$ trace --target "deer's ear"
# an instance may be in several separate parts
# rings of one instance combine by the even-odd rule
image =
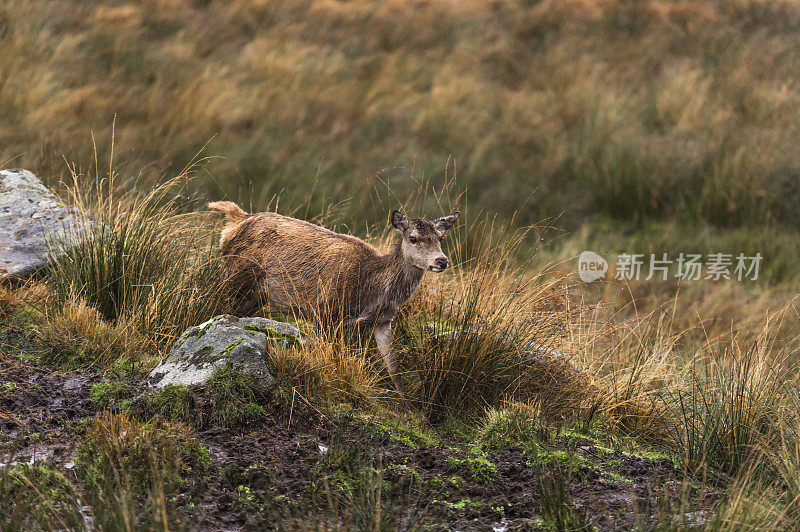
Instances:
[[[409,224],[408,219],[406,215],[397,210],[393,210],[391,217],[391,224],[397,231],[404,232],[408,228]]]
[[[461,212],[457,211],[455,212],[437,219],[433,222],[436,229],[442,232],[446,231],[452,228],[457,220]]]

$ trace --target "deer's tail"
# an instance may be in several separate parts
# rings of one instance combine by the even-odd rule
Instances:
[[[208,204],[208,207],[212,209],[224,212],[229,222],[233,223],[237,223],[245,219],[249,215],[235,203],[228,201],[220,201],[218,202],[212,202]]]

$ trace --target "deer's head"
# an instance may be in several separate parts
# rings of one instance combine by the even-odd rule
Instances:
[[[396,210],[391,214],[391,224],[401,235],[400,254],[403,260],[419,269],[440,272],[446,269],[449,265],[449,261],[442,251],[441,244],[445,232],[453,227],[460,214],[458,211],[434,220],[430,220],[423,218],[410,219],[404,214]]]

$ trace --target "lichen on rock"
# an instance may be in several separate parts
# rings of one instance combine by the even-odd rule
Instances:
[[[49,254],[53,249],[79,242],[87,232],[84,225],[92,223],[85,215],[76,209],[65,205],[30,171],[19,169],[0,170],[0,278],[27,278],[45,265]]]

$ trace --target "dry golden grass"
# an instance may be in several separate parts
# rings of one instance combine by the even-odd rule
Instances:
[[[21,305],[23,300],[13,291],[0,285],[0,317],[4,318],[12,313],[13,309]]]
[[[149,349],[157,351],[169,345],[183,330],[203,319],[225,312],[224,301],[220,298],[223,273],[212,242],[211,223],[205,213],[187,213],[182,203],[181,186],[189,177],[185,171],[145,194],[128,191],[116,185],[121,179],[114,168],[112,151],[106,174],[99,174],[96,155],[93,172],[84,175],[72,166],[70,194],[74,202],[85,214],[86,220],[81,224],[78,245],[53,245],[44,277],[51,290],[50,306],[73,322],[86,324],[91,321],[107,322],[110,326],[147,340]],[[97,316],[84,316],[87,304]]]
[[[335,332],[314,330],[303,348],[288,350],[277,350],[271,353],[270,362],[278,379],[283,385],[283,390],[296,388],[303,394],[313,394],[317,397],[332,403],[343,401],[366,405],[374,405],[379,398],[378,384],[381,379],[382,362],[370,356],[368,346],[364,346],[362,342],[347,335],[341,330]]]
[[[137,358],[144,356],[145,341],[132,324],[121,321],[113,323],[106,321],[94,307],[88,305],[84,299],[72,298],[65,302],[56,309],[54,305],[47,307],[41,319],[46,325],[41,328],[41,339],[47,351],[45,359],[53,363],[62,363],[72,367],[96,364],[105,365],[112,363],[123,357]]]
[[[534,189],[539,190],[520,212],[524,222],[562,216],[560,224],[573,229],[599,211],[626,220],[663,215],[727,226],[758,223],[791,227],[797,220],[799,156],[794,140],[800,131],[794,111],[800,103],[794,66],[798,59],[797,5],[791,2],[629,1],[528,3],[520,0],[456,2],[299,1],[287,2],[61,2],[9,0],[2,9],[3,45],[0,55],[0,110],[5,118],[0,135],[0,158],[54,179],[66,177],[60,155],[85,162],[93,154],[88,131],[105,140],[116,115],[119,147],[133,156],[132,170],[143,169],[154,180],[166,165],[183,169],[204,145],[211,156],[202,189],[216,200],[221,194],[260,207],[282,189],[284,202],[302,204],[308,188],[319,183],[312,210],[318,211],[327,197],[356,199],[345,210],[382,220],[383,213],[359,211],[370,184],[389,179],[401,196],[416,187],[408,174],[436,176],[451,155],[474,198],[488,209],[510,216]]]

